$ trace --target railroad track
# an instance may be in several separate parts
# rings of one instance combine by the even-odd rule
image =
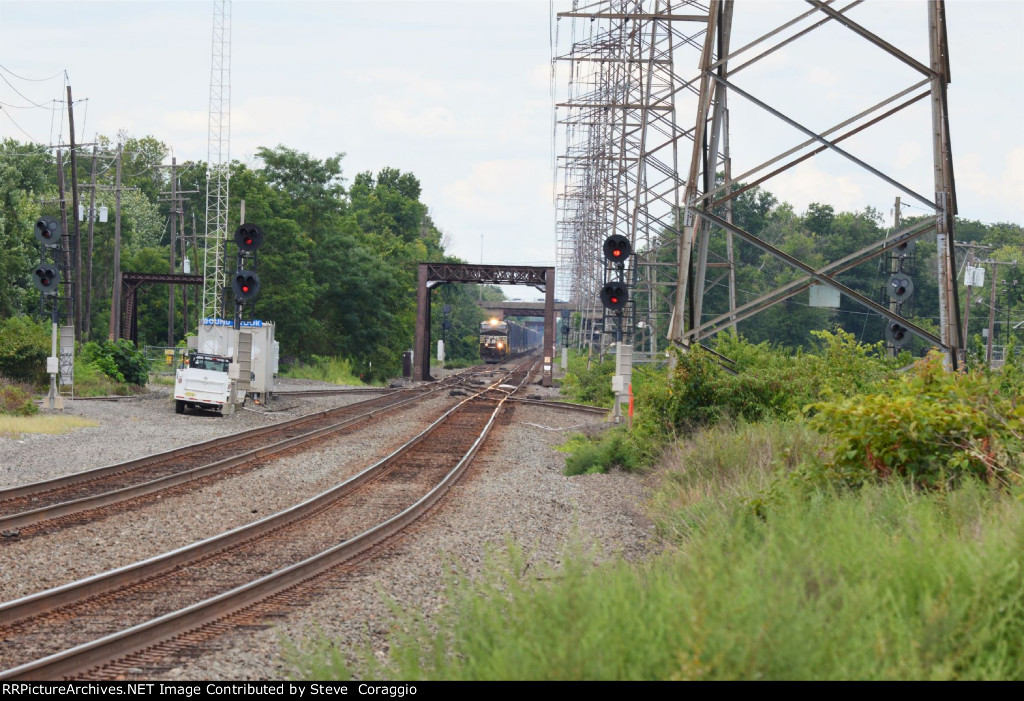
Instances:
[[[462,475],[512,393],[524,384],[536,362],[531,360],[501,380],[472,394],[395,452],[336,487],[278,514],[161,556],[0,605],[0,670],[2,680],[59,679],[87,673],[87,678],[114,678],[145,665],[179,645],[185,647],[289,603],[290,592],[307,587],[332,569],[383,544],[430,509]]]
[[[402,409],[423,398],[475,380],[479,373],[467,373],[418,387],[392,392],[383,396],[163,452],[141,458],[0,491],[0,544],[69,525],[98,519],[133,502],[151,498],[157,493],[232,470],[282,452],[353,429],[387,413]]]
[[[404,388],[382,387],[339,387],[335,388],[317,388],[285,390],[275,390],[272,396],[279,397],[326,396],[340,394],[386,394],[400,391]]]

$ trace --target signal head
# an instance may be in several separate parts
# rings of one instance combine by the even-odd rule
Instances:
[[[236,231],[234,237],[235,242],[240,251],[247,253],[255,252],[259,248],[263,241],[263,233],[255,224],[242,224]]]
[[[607,238],[604,243],[603,248],[604,256],[606,260],[616,263],[623,263],[632,251],[632,247],[628,238],[618,233]]]
[[[243,270],[235,274],[232,280],[232,288],[238,301],[246,301],[250,300],[256,296],[260,289],[260,283],[258,275],[255,272]]]
[[[623,283],[617,282],[610,282],[603,287],[600,293],[600,297],[603,305],[608,309],[614,311],[619,311],[623,309],[628,302],[628,288]]]
[[[903,302],[914,292],[914,287],[912,279],[903,273],[891,276],[888,287],[888,293],[891,300],[895,302]]]
[[[34,234],[37,242],[47,247],[54,247],[59,246],[62,233],[60,224],[56,218],[46,216],[38,219],[34,226]]]
[[[57,295],[60,280],[57,268],[51,264],[43,264],[36,267],[33,272],[33,283],[36,289],[48,296]]]
[[[895,321],[889,320],[886,327],[886,337],[890,344],[897,348],[901,348],[909,342],[910,336],[908,329]]]

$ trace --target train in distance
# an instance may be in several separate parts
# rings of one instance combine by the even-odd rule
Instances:
[[[481,323],[480,332],[480,356],[487,363],[499,363],[540,347],[543,337],[541,332],[510,321],[492,318]]]

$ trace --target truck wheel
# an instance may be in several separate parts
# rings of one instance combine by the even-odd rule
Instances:
[[[185,402],[181,400],[175,400],[175,414],[183,414],[185,409]]]

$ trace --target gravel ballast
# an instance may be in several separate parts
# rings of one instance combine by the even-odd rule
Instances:
[[[441,603],[447,563],[457,561],[471,574],[478,573],[488,550],[504,548],[510,538],[522,546],[532,562],[555,562],[574,539],[597,547],[607,556],[620,553],[633,560],[648,549],[652,526],[642,514],[643,479],[622,473],[564,477],[564,455],[554,450],[571,432],[600,426],[600,416],[519,403],[508,411],[462,481],[429,516],[391,546],[387,554],[365,563],[356,575],[336,579],[323,593],[262,629],[229,634],[215,640],[201,656],[164,661],[170,669],[152,679],[199,680],[281,679],[291,673],[281,659],[281,639],[300,640],[320,632],[331,637],[346,655],[368,643],[384,651],[392,603],[432,614]],[[298,503],[357,472],[389,452],[461,398],[441,393],[414,409],[306,451],[149,506],[59,533],[0,546],[0,599],[8,600],[176,548]],[[0,486],[10,486],[157,452],[188,443],[368,398],[364,395],[280,399],[267,411],[244,411],[232,417],[175,414],[168,397],[155,395],[123,402],[73,402],[68,411],[97,421],[101,425],[65,435],[0,441]],[[532,386],[527,393],[553,399],[556,391]],[[54,461],[35,462],[40,452],[58,455]],[[297,405],[290,410],[275,411],[286,403]]]

